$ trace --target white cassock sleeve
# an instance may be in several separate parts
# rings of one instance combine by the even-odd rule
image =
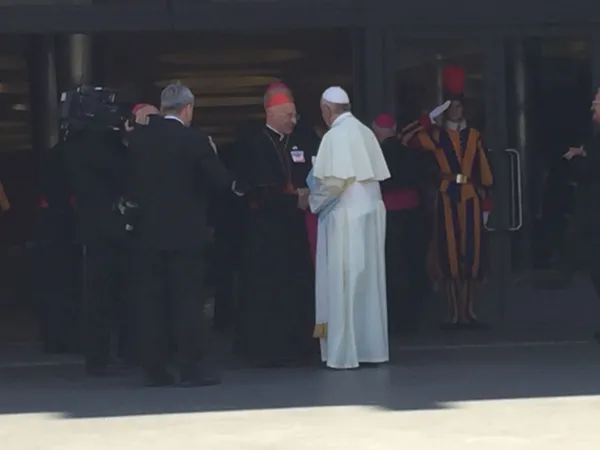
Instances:
[[[310,186],[309,205],[312,212],[318,214],[323,210],[326,209],[329,204],[342,194],[349,184],[346,180],[331,177],[321,180],[313,177]]]

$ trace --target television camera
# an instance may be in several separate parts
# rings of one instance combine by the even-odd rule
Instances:
[[[72,131],[82,131],[88,129],[119,131],[123,129],[125,122],[129,120],[131,115],[130,111],[134,102],[130,101],[117,90],[99,86],[81,85],[73,89],[63,92],[60,99],[60,112],[61,130],[65,133]]]
[[[62,93],[60,100],[61,141],[78,150],[72,153],[79,159],[71,165],[79,170],[87,165],[80,162],[83,156],[88,162],[87,166],[94,166],[88,161],[95,161],[93,152],[80,152],[79,149],[84,148],[97,150],[102,149],[117,155],[123,145],[121,132],[124,128],[126,122],[133,119],[131,109],[133,102],[129,101],[118,91],[104,87],[81,85],[73,89]],[[119,197],[113,205],[112,209],[120,218],[120,226],[128,232],[133,231],[138,209],[138,204],[119,193]],[[120,168],[114,167],[115,173],[123,172]],[[122,162],[118,158],[114,161]]]

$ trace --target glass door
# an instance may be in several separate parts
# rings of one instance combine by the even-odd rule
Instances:
[[[580,187],[571,164],[562,157],[569,147],[582,145],[591,131],[590,106],[593,89],[590,43],[586,37],[572,37],[558,38],[533,37],[509,40],[505,43],[506,77],[505,82],[507,143],[504,155],[511,180],[507,194],[509,206],[509,225],[510,247],[503,252],[510,255],[510,268],[505,277],[503,309],[504,321],[508,327],[532,331],[538,330],[553,336],[569,336],[575,333],[590,334],[600,311],[600,307],[586,273],[579,268],[576,243],[572,237],[575,225],[574,206]]]

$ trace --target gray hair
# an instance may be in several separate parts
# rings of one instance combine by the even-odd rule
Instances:
[[[165,87],[161,93],[161,110],[164,112],[179,112],[188,105],[194,105],[195,98],[190,89],[180,83],[174,83]]]
[[[334,114],[342,114],[346,112],[350,112],[351,110],[351,105],[350,103],[346,104],[341,104],[329,102],[323,102],[330,106],[331,110]]]

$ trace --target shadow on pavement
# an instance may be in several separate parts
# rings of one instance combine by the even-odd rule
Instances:
[[[393,365],[350,371],[332,371],[317,367],[304,369],[238,370],[225,371],[223,384],[216,387],[187,389],[175,388],[150,389],[141,387],[138,374],[133,373],[122,378],[99,380],[85,379],[79,366],[19,367],[0,370],[0,414],[53,413],[65,419],[226,411],[361,405],[395,411],[422,410],[453,408],[456,402],[574,396],[594,396],[600,394],[600,349],[594,344],[564,344],[539,346],[475,348],[399,351]]]

